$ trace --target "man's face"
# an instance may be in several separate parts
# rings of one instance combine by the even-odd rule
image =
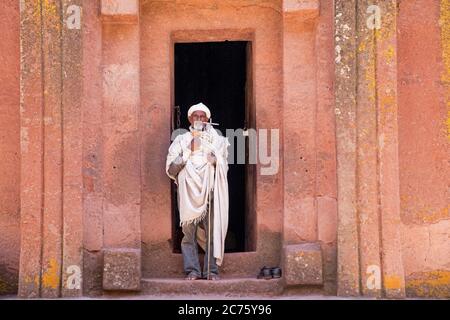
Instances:
[[[199,121],[206,122],[208,121],[208,119],[205,112],[197,110],[198,111],[194,111],[188,119],[191,125],[193,126],[195,121]]]

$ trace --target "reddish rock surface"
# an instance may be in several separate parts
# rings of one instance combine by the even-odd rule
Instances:
[[[0,139],[0,294],[12,293],[24,297],[66,297],[100,294],[105,290],[136,290],[141,286],[143,293],[214,293],[225,290],[230,293],[280,294],[285,288],[314,285],[322,292],[333,295],[401,298],[405,296],[450,297],[449,131],[450,77],[450,0],[387,0],[380,3],[381,28],[373,31],[367,21],[376,10],[368,0],[243,0],[239,1],[59,0],[24,2],[19,13],[19,1],[7,0],[0,3],[0,27],[4,35],[0,47],[0,119],[2,129]],[[252,251],[227,253],[221,270],[226,281],[210,287],[203,283],[195,286],[181,283],[182,256],[173,252],[170,182],[163,169],[170,140],[171,114],[174,103],[174,42],[222,41],[227,40],[251,41],[251,82],[246,88],[255,128],[280,129],[279,170],[273,175],[260,175],[263,165],[257,164],[254,190]],[[262,266],[282,266],[286,279],[263,282],[254,279]],[[305,261],[296,260],[304,250]]]
[[[0,61],[2,68],[0,75],[0,151],[0,178],[0,294],[17,292],[19,267],[20,243],[20,156],[20,120],[19,113],[20,83],[19,31],[20,27],[19,18],[19,1],[11,0],[0,2],[0,29],[4,30],[2,40],[0,44]]]

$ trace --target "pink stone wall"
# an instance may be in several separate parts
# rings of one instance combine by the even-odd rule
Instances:
[[[282,147],[284,160],[284,184],[283,243],[287,245],[305,242],[321,242],[323,252],[326,284],[335,283],[337,214],[336,195],[336,161],[333,82],[334,73],[333,42],[333,6],[331,1],[320,1],[320,9],[314,14],[308,11],[286,14],[284,20],[283,43],[283,88],[284,92],[283,121],[284,138]]]
[[[401,1],[399,9],[398,28],[398,46],[399,50],[398,69],[399,113],[400,197],[401,203],[401,216],[403,224],[403,260],[405,271],[407,293],[422,295],[432,294],[437,295],[450,294],[450,214],[449,210],[450,190],[450,172],[449,167],[450,151],[448,129],[448,105],[450,97],[448,93],[450,81],[449,48],[449,24],[450,6],[448,1],[412,0],[414,1]]]
[[[83,257],[84,277],[83,285],[84,291],[90,294],[100,293],[102,289],[103,256],[102,251],[104,241],[103,236],[103,179],[102,175],[104,159],[102,132],[102,81],[102,23],[98,16],[99,0],[84,1],[83,40],[83,73],[85,78],[90,80],[84,82],[83,87],[83,243],[84,253]]]
[[[0,294],[17,292],[20,245],[20,230],[19,226],[20,218],[20,155],[19,88],[19,74],[20,70],[19,45],[19,5],[17,0],[7,0],[0,3],[0,30],[2,30],[2,41],[0,41],[0,62],[1,66],[0,79],[0,126],[1,130],[0,139],[0,189]]]
[[[317,238],[321,245],[323,257],[324,289],[329,293],[334,293],[336,288],[337,246],[337,194],[336,153],[334,75],[334,30],[333,26],[334,14],[333,1],[320,1],[320,14],[317,24],[317,32],[315,42],[317,94],[317,103],[315,137],[316,151],[316,188],[315,193],[317,209]]]

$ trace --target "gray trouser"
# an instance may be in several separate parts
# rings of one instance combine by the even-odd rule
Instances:
[[[193,274],[200,277],[202,276],[198,253],[196,233],[201,222],[206,233],[206,252],[204,258],[203,276],[207,278],[208,272],[208,252],[209,254],[209,268],[210,274],[218,274],[218,267],[216,263],[216,260],[213,256],[213,206],[213,202],[211,202],[211,210],[210,214],[211,218],[211,225],[210,227],[211,235],[208,240],[208,213],[207,213],[205,218],[200,222],[196,224],[192,223],[183,226],[182,229],[184,236],[182,240],[181,246],[183,257],[184,270],[186,274]],[[209,248],[208,246],[208,242],[209,240]]]

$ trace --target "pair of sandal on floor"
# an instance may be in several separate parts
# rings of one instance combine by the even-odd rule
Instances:
[[[185,279],[186,280],[199,280],[203,279],[207,280],[209,278],[206,276],[202,277],[197,275],[197,274],[191,272],[191,273],[186,276]],[[210,274],[209,279],[210,280],[220,280],[220,278],[218,274]]]
[[[281,278],[282,272],[281,268],[279,267],[273,267],[271,268],[264,266],[260,271],[259,275],[258,273],[257,279],[262,279],[269,280],[273,278]]]

